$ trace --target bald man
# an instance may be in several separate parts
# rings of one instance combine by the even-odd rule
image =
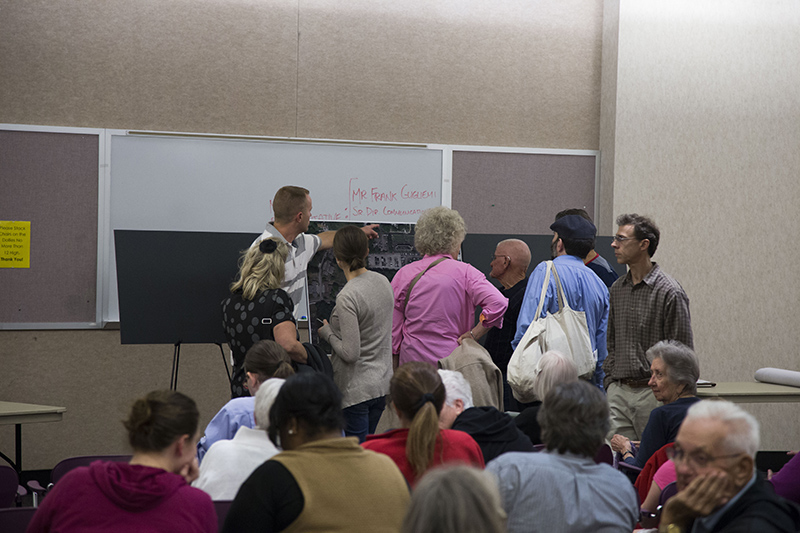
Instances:
[[[507,380],[507,367],[513,352],[511,343],[516,332],[518,318],[527,283],[527,270],[531,261],[531,253],[527,244],[523,241],[516,239],[508,239],[498,243],[490,265],[492,269],[490,273],[491,277],[498,280],[502,284],[501,292],[509,301],[508,308],[504,316],[502,328],[491,328],[487,335],[484,345],[489,352],[494,362],[501,371],[503,376],[504,396],[504,406],[507,411],[518,411],[519,407],[512,395]]]

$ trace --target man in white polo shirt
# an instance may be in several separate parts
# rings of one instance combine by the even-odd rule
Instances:
[[[306,272],[308,264],[317,251],[332,248],[335,231],[324,232],[317,235],[306,235],[311,217],[312,202],[307,189],[295,186],[284,186],[277,191],[273,200],[274,222],[268,223],[264,232],[252,244],[256,245],[263,239],[273,236],[283,240],[290,244],[290,249],[285,266],[285,276],[281,288],[287,292],[295,305],[295,318],[299,318],[308,312],[299,305],[306,290]],[[369,239],[379,236],[374,229],[377,224],[362,227]]]

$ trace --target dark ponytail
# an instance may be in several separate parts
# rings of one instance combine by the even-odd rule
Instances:
[[[245,372],[256,374],[258,382],[262,383],[268,379],[275,377],[285,379],[294,374],[294,370],[291,365],[291,361],[285,349],[276,342],[271,340],[261,340],[253,345],[247,352],[245,356],[244,367]]]
[[[336,232],[334,238],[333,247],[334,255],[337,260],[347,264],[351,271],[357,270],[366,267],[366,258],[369,252],[369,243],[365,233],[358,226],[345,226]]]

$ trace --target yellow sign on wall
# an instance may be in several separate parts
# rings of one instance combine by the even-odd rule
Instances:
[[[0,268],[30,268],[30,237],[31,221],[0,221]]]

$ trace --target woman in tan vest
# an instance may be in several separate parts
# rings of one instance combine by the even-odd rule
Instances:
[[[223,532],[291,531],[370,532],[397,532],[401,526],[409,498],[408,487],[394,462],[386,456],[360,448],[355,437],[342,437],[343,420],[341,394],[330,378],[320,373],[302,373],[290,377],[282,387],[270,412],[269,436],[283,451],[257,468],[240,489],[227,516]]]

